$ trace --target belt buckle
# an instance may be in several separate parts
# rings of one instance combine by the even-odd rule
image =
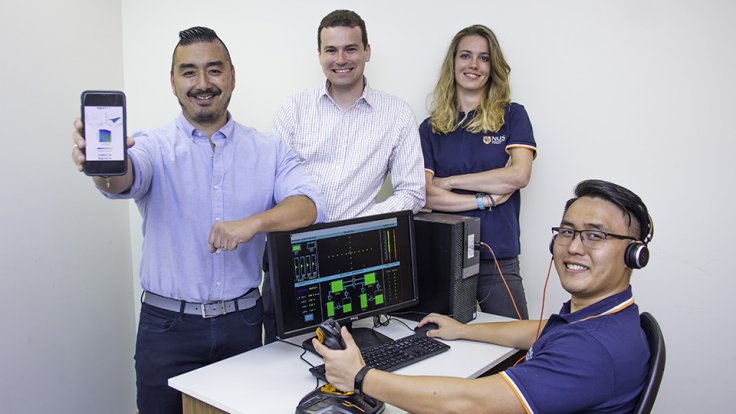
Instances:
[[[222,300],[218,302],[211,302],[206,304],[202,304],[201,311],[203,319],[204,318],[211,318],[227,314],[226,305],[224,300]],[[209,314],[207,312],[207,307],[215,304],[219,304],[221,307],[221,313],[217,313]]]

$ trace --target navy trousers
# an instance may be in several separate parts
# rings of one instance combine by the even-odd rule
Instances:
[[[198,316],[165,310],[143,303],[141,309],[135,353],[135,360],[138,410],[142,414],[182,413],[181,393],[166,384],[170,378],[250,350],[262,346],[262,330],[263,308],[260,298],[254,307],[207,319]]]

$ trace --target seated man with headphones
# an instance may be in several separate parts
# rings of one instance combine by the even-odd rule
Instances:
[[[571,296],[559,312],[542,321],[525,320],[501,323],[463,324],[448,317],[434,314],[428,315],[418,324],[437,323],[438,329],[428,331],[428,335],[448,339],[466,339],[493,343],[528,350],[524,361],[496,375],[474,379],[405,376],[381,371],[365,365],[357,347],[345,327],[341,330],[346,350],[331,350],[313,340],[314,346],[324,358],[328,381],[340,390],[362,393],[414,413],[439,412],[569,413],[574,412],[629,413],[634,409],[648,371],[649,350],[629,283],[633,269],[645,267],[649,257],[647,245],[653,236],[653,225],[643,201],[630,190],[606,181],[586,180],[575,186],[575,197],[568,201],[559,227],[554,227],[550,247],[561,284]]]

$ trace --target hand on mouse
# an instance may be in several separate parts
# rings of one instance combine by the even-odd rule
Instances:
[[[435,324],[437,329],[431,329],[427,331],[427,336],[451,340],[452,339],[458,339],[460,336],[460,330],[465,325],[448,316],[433,313],[426,316],[417,324],[417,328],[419,329],[423,328],[426,324]]]

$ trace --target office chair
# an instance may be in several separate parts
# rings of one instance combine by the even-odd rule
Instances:
[[[664,372],[666,359],[666,348],[662,332],[655,318],[647,312],[643,312],[640,316],[640,322],[643,330],[646,336],[650,351],[649,370],[641,393],[636,407],[634,411],[635,414],[649,414],[654,404]]]

